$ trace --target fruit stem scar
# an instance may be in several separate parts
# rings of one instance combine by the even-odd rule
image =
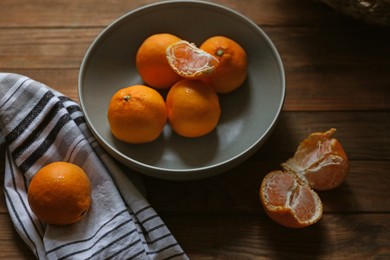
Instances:
[[[131,97],[130,95],[126,95],[126,97],[125,95],[123,99],[126,101],[128,101],[132,98]]]
[[[224,50],[220,49],[218,49],[215,54],[220,57],[223,56],[224,52]]]

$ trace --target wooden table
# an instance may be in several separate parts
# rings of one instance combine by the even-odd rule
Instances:
[[[287,82],[287,95],[279,123],[266,144],[248,160],[230,171],[209,179],[187,182],[174,182],[143,177],[148,199],[166,223],[189,256],[194,259],[306,258],[313,259],[390,259],[390,28],[382,28],[365,24],[346,17],[315,1],[253,0],[214,0],[213,2],[227,6],[249,17],[267,33],[278,49],[285,66]],[[149,0],[120,1],[116,0],[0,0],[0,70],[25,74],[56,89],[78,101],[77,80],[80,64],[87,49],[96,36],[117,17],[137,7],[159,1]],[[350,175],[344,184],[335,190],[320,193],[324,206],[324,215],[321,221],[313,226],[298,230],[285,228],[276,224],[265,215],[258,198],[258,189],[263,177],[271,170],[279,168],[280,163],[291,157],[300,141],[313,131],[325,131],[332,127],[337,128],[336,136],[344,146],[350,160]],[[7,212],[3,192],[0,196],[0,259],[29,259],[34,257],[14,230]],[[4,169],[4,154],[5,144],[1,142],[0,169]]]

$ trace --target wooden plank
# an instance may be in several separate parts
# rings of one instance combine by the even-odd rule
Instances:
[[[268,160],[279,161],[283,161],[291,157],[294,153],[299,143],[305,139],[310,133],[320,131],[325,131],[333,127],[337,129],[335,136],[342,144],[348,156],[351,161],[385,161],[390,159],[390,137],[387,130],[390,129],[390,111],[380,111],[378,112],[282,112],[279,120],[273,132],[270,137],[265,143],[249,160],[256,161],[263,161]]]
[[[8,69],[6,72],[19,74],[27,76],[48,86],[61,92],[61,93],[78,102],[79,101],[78,92],[78,81],[79,69]]]
[[[0,235],[1,233],[0,242],[0,258],[9,260],[16,259],[37,259],[32,252],[16,232],[8,215],[6,214],[0,214]]]
[[[388,133],[390,126],[390,111],[383,111],[329,112],[324,111],[308,112],[282,112],[274,131],[264,145],[253,157],[255,159],[267,160],[268,159],[282,159],[289,158],[295,151],[299,143],[305,139],[311,132],[325,131],[333,127],[338,129],[334,135],[342,144],[350,160],[364,160],[371,161],[389,160],[390,156],[390,137]]]
[[[36,0],[33,2],[27,2],[23,0],[2,0],[0,6],[0,27],[61,27],[65,26],[70,27],[105,26],[121,15],[143,5],[160,2],[156,0],[135,0],[129,1],[107,0],[87,0],[83,1],[71,0],[61,0],[54,3],[49,0]],[[312,1],[303,1],[298,4],[293,1],[285,1],[281,0],[265,1],[242,0],[238,1],[224,0],[207,1],[228,7],[241,13],[259,24],[266,26],[284,25],[291,26],[303,25],[307,26],[330,25],[334,25],[341,21],[352,23],[353,22],[338,13],[333,11],[325,5]]]
[[[250,213],[263,211],[259,201],[258,192],[262,179],[267,173],[280,167],[278,162],[258,162],[248,161],[225,173],[205,180],[184,182],[171,182],[143,177],[148,198],[157,211],[165,213],[195,212],[208,212],[214,214],[234,215],[240,213]],[[390,198],[390,180],[388,173],[390,162],[374,161],[370,162],[352,161],[350,173],[346,181],[337,189],[325,192],[318,192],[324,206],[324,211],[328,213],[352,212],[390,212],[390,201],[383,198]],[[5,202],[4,193],[0,193],[0,213],[8,212]],[[0,171],[0,182],[4,182],[3,166]]]
[[[361,73],[363,69],[381,72],[383,77],[389,78],[387,72],[390,67],[390,60],[382,58],[390,55],[390,37],[384,37],[385,31],[341,28],[301,28],[290,30],[278,27],[268,27],[266,31],[275,44],[279,51],[286,70],[301,68],[307,69],[349,71],[357,68]],[[86,51],[94,39],[104,28],[58,28],[0,29],[0,68],[4,70],[8,68],[35,68],[78,68]]]
[[[214,208],[229,209],[231,201],[235,202],[237,210],[259,210],[257,193],[262,177],[271,170],[279,169],[280,163],[291,157],[299,143],[310,133],[316,131],[324,131],[335,126],[338,130],[335,135],[343,145],[351,162],[351,173],[346,186],[342,188],[340,192],[345,199],[339,199],[335,193],[327,193],[323,196],[330,197],[328,211],[344,211],[353,212],[359,210],[367,212],[374,211],[382,212],[390,209],[389,201],[383,202],[383,193],[390,195],[388,174],[390,154],[390,137],[387,132],[390,126],[389,112],[286,112],[282,113],[280,120],[269,140],[248,160],[225,175],[208,180],[186,183],[166,182],[147,178],[147,190],[151,200],[155,203],[158,208],[167,209],[167,204],[172,203],[180,190],[183,195],[183,206],[196,203],[198,208],[204,204],[207,210]],[[226,205],[225,192],[232,189],[236,190],[230,194],[230,202]],[[211,193],[215,201],[207,201]],[[196,200],[201,193],[204,200]],[[246,203],[240,203],[243,197]],[[159,193],[167,195],[159,197]],[[5,211],[5,205],[0,210]],[[175,210],[174,203],[171,210]],[[0,165],[1,170],[5,167]],[[217,193],[212,193],[213,189]],[[370,193],[370,197],[365,196]]]
[[[163,220],[191,259],[208,259],[212,258],[229,259],[251,259],[255,257],[272,258],[281,258],[285,259],[293,257],[303,259],[312,259],[320,255],[324,259],[351,259],[351,257],[385,259],[390,256],[390,238],[388,214],[372,214],[368,215],[356,214],[347,215],[339,214],[326,214],[320,222],[308,228],[296,230],[282,227],[275,223],[263,214],[248,216],[215,216],[208,214],[181,216],[161,215]],[[0,214],[0,232],[2,236],[0,240],[0,258],[5,259],[34,259],[33,255],[14,230],[7,216]]]
[[[390,110],[390,82],[389,69],[384,66],[378,66],[375,68],[363,67],[359,68],[355,67],[336,68],[330,66],[326,68],[300,68],[286,69],[286,83],[287,87],[284,108],[285,111],[313,111],[324,110],[328,111],[353,110],[357,111],[366,110]]]
[[[207,212],[211,214],[223,216],[234,216],[240,214],[251,214],[263,211],[259,198],[259,189],[263,178],[269,171],[280,169],[279,162],[264,162],[248,161],[235,168],[223,174],[207,179],[195,181],[181,182],[164,181],[148,178],[144,179],[148,199],[157,211],[166,214],[174,214]],[[325,213],[383,212],[382,213],[390,212],[390,201],[385,199],[390,197],[390,183],[389,172],[390,162],[370,162],[352,161],[350,167],[350,173],[345,182],[339,187],[333,190],[324,192],[318,192],[323,204]]]
[[[388,259],[390,255],[390,226],[388,214],[372,214],[368,215],[360,214],[345,215],[341,214],[326,214],[320,222],[308,228],[296,230],[282,227],[276,224],[263,214],[256,216],[244,216],[240,215],[229,217],[203,214],[199,215],[177,216],[165,215],[161,216],[190,258],[197,259],[252,259],[256,258],[265,259],[315,259],[319,257],[323,259]]]
[[[287,82],[287,87],[285,103],[283,109],[285,111],[315,111],[330,110],[334,111],[347,110],[386,110],[390,109],[390,82],[385,69],[381,70],[370,70],[369,73],[363,68],[351,68],[343,70],[339,70],[330,68],[326,70],[310,69],[299,68],[286,70]],[[74,100],[78,101],[78,94],[77,87],[79,69],[42,69],[7,69],[6,71],[25,75],[30,77],[60,91]]]
[[[297,68],[299,67],[323,69],[335,69],[342,70],[357,67],[365,68],[372,70],[390,68],[390,61],[382,58],[390,55],[390,49],[388,48],[390,41],[389,32],[384,28],[345,27],[341,26],[337,28],[315,27],[285,28],[287,27],[267,27],[263,29],[269,36],[274,43],[280,54],[286,68]]]
[[[30,68],[28,69],[47,68],[63,68],[61,69],[78,68],[81,64],[82,60],[88,48],[96,36],[101,32],[102,28],[96,29],[56,29],[0,29],[0,69],[3,71],[15,68],[21,69]]]

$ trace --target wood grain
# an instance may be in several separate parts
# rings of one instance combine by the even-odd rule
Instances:
[[[365,69],[350,69],[341,71],[336,69],[328,68],[330,69],[296,69],[286,70],[287,80],[287,87],[285,103],[284,102],[283,111],[359,111],[363,110],[367,111],[390,110],[390,87],[386,69],[372,71],[368,74]],[[28,76],[47,85],[60,90],[64,94],[77,101],[79,100],[77,90],[79,69],[57,68],[28,69],[20,68],[3,68],[4,71],[16,73]]]
[[[287,229],[276,224],[263,214],[230,216],[196,215],[180,215],[174,216],[161,214],[163,221],[169,226],[171,231],[191,259],[249,259],[258,258],[273,259],[277,258],[288,259],[292,258],[309,259],[317,258],[346,259],[353,257],[370,259],[374,256],[378,259],[386,259],[390,253],[389,245],[390,241],[388,214],[355,215],[333,214],[325,214],[320,222],[310,228],[294,230]],[[32,254],[12,229],[10,221],[5,215],[0,215],[0,231],[2,235],[0,256],[4,259],[34,259]]]
[[[21,69],[36,69],[45,68],[78,69],[89,46],[102,29],[51,28],[39,29],[17,29],[6,29],[0,30],[0,66],[3,70],[7,70],[16,68]]]
[[[195,252],[189,256],[195,259],[252,259],[256,258],[265,259],[349,259],[353,258],[364,259],[386,259],[390,254],[389,244],[390,240],[388,214],[377,214],[357,216],[340,214],[324,215],[322,220],[314,226],[304,229],[293,230],[282,227],[272,222],[268,217],[259,214],[251,216],[232,216],[224,217],[209,215],[201,215],[182,217],[162,216],[168,226],[172,226],[171,232],[182,240],[178,240],[186,251]]]
[[[23,241],[14,230],[12,223],[8,214],[1,213],[0,216],[0,232],[1,236],[0,241],[0,259],[35,259],[34,255],[30,249],[25,245]],[[0,200],[3,201],[3,199]]]
[[[373,70],[381,70],[390,66],[390,60],[381,58],[390,54],[389,46],[390,40],[382,39],[383,35],[389,32],[385,30],[381,31],[364,30],[356,28],[349,28],[335,32],[332,28],[305,27],[301,28],[267,27],[265,31],[270,37],[279,51],[283,62],[287,69],[302,68],[318,68],[326,67],[340,70],[369,68]],[[103,28],[18,28],[0,30],[0,66],[4,68],[78,68],[87,49],[94,39],[103,29]],[[351,46],[350,41],[356,44]]]
[[[226,173],[204,180],[185,182],[165,181],[142,176],[147,198],[169,227],[191,259],[386,259],[390,257],[390,188],[390,73],[390,28],[372,26],[344,16],[317,1],[251,0],[213,0],[208,2],[224,5],[248,17],[263,29],[274,43],[282,58],[286,75],[286,97],[281,116],[273,133],[264,145],[246,161]],[[104,0],[1,0],[0,5],[0,71],[12,72],[26,75],[47,85],[78,101],[77,85],[79,69],[86,51],[97,35],[116,18],[138,7],[159,2],[155,0],[136,0],[130,1]],[[286,229],[272,222],[263,211],[258,198],[258,189],[264,175],[280,167],[280,163],[291,157],[300,141],[313,131],[324,131],[332,127],[339,129],[335,135],[342,143],[350,160],[350,173],[345,183],[335,190],[319,193],[324,205],[325,214],[320,222],[310,228],[299,230]],[[33,255],[15,231],[8,215],[4,195],[0,192],[0,259],[34,259]],[[4,183],[4,159],[0,159],[0,182]],[[4,158],[5,142],[0,140],[0,158]],[[129,169],[129,174],[136,174]]]
[[[55,2],[48,0],[36,0],[33,2],[27,2],[24,0],[2,0],[2,8],[0,11],[0,27],[88,27],[105,26],[110,23],[119,16],[144,5],[160,2],[157,0],[134,0],[130,1],[110,0],[86,0],[81,2],[76,0],[56,0]],[[344,22],[351,22],[350,20],[341,15],[334,12],[329,8],[322,4],[312,1],[303,1],[298,4],[293,1],[276,0],[268,1],[246,0],[235,1],[229,0],[205,0],[209,2],[222,5],[232,9],[245,15],[262,25],[277,26],[283,25],[290,26],[302,26],[300,25],[318,26],[322,25],[333,26],[337,25],[340,20]]]
[[[250,161],[243,164],[221,175],[206,180],[185,182],[156,181],[152,179],[146,179],[145,184],[148,199],[157,211],[166,214],[196,214],[200,212],[221,216],[233,216],[241,214],[264,214],[258,195],[261,182],[264,176],[269,172],[280,168],[279,162],[254,162]],[[364,213],[376,212],[381,213],[390,213],[390,201],[385,198],[390,198],[390,181],[386,172],[390,165],[389,161],[353,162],[349,163],[351,168],[348,178],[341,186],[334,190],[318,193],[321,199],[326,213],[344,213],[353,214],[357,212]]]

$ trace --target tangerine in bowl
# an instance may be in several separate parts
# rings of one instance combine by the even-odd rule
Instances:
[[[153,177],[171,180],[190,180],[206,178],[228,171],[250,157],[264,144],[276,125],[283,106],[285,95],[285,78],[283,65],[277,50],[271,40],[258,25],[243,15],[224,6],[212,3],[196,1],[165,1],[144,6],[130,11],[109,24],[95,39],[87,51],[80,68],[78,89],[80,104],[90,130],[104,149],[117,160],[137,172]],[[144,41],[149,37],[157,34],[170,34],[199,46],[208,39],[214,36],[223,36],[233,40],[245,50],[247,67],[246,76],[240,87],[228,93],[218,93],[221,112],[216,127],[210,132],[199,137],[187,137],[177,134],[169,123],[165,124],[158,138],[150,142],[139,144],[133,144],[121,141],[112,134],[107,117],[107,111],[111,98],[118,90],[135,85],[148,85],[140,75],[136,62],[137,52]],[[156,85],[156,89],[165,100],[169,91],[169,86],[160,87]]]

